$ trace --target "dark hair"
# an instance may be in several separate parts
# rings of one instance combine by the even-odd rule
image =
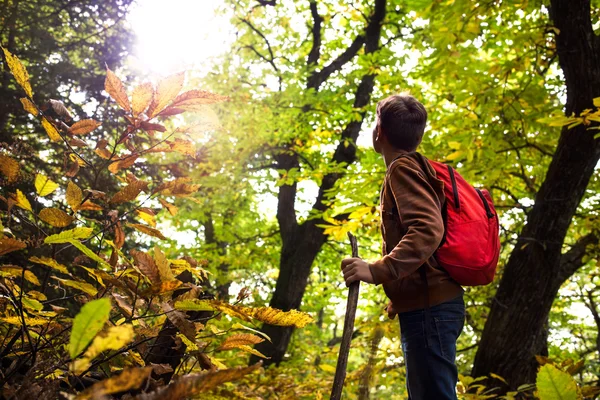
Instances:
[[[382,134],[386,136],[390,144],[396,148],[411,152],[416,150],[421,142],[426,124],[427,118],[427,112],[424,106],[412,96],[406,93],[390,96],[385,99],[380,101],[377,106],[377,114]]]

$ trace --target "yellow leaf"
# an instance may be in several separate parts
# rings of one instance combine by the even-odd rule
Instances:
[[[11,252],[23,249],[27,247],[26,243],[19,240],[8,237],[0,238],[0,256],[4,255]]]
[[[335,367],[328,364],[319,364],[319,368],[324,371],[327,372],[331,373],[335,373],[336,372],[336,368]]]
[[[28,292],[27,295],[39,301],[45,301],[47,300],[47,296],[40,292],[38,291],[32,290]]]
[[[4,155],[0,155],[0,172],[6,176],[8,184],[14,183],[17,179],[19,175],[20,169],[19,163],[15,160],[10,157]]]
[[[32,89],[29,81],[29,77],[28,73],[26,69],[17,56],[16,56],[11,53],[6,49],[3,46],[2,49],[4,52],[7,64],[14,76],[17,82],[24,90],[29,98],[32,98]]]
[[[164,386],[156,391],[145,395],[144,400],[154,400],[177,399],[189,398],[197,394],[211,390],[227,382],[239,379],[253,372],[261,367],[261,363],[257,363],[249,367],[240,367],[206,372],[198,374],[190,374],[182,376],[174,382],[167,386]]]
[[[171,196],[184,197],[197,192],[201,185],[197,184],[188,184],[191,178],[177,178],[175,180],[161,184],[157,188],[153,190],[153,193],[161,192],[164,196]]]
[[[149,377],[152,371],[152,367],[142,367],[140,368],[133,368],[125,369],[120,375],[109,378],[96,383],[77,396],[75,400],[87,400],[97,398],[104,398],[109,394],[123,392],[139,388]]]
[[[134,258],[135,264],[139,269],[150,281],[153,285],[157,285],[161,282],[160,278],[160,274],[154,260],[152,258],[149,254],[139,251],[135,250],[131,250],[130,253],[133,258]]]
[[[216,350],[227,350],[235,348],[239,348],[239,346],[244,345],[252,345],[260,343],[264,341],[264,339],[258,336],[251,334],[236,334],[228,337]]]
[[[137,215],[144,221],[149,225],[152,225],[150,226],[155,227],[156,225],[156,221],[154,215],[147,212],[141,211],[142,210],[137,210]]]
[[[184,79],[184,72],[178,73],[165,78],[158,83],[156,92],[147,112],[149,118],[152,118],[159,114],[179,93],[183,87]]]
[[[40,113],[39,112],[37,108],[33,102],[28,98],[20,98],[20,100],[23,106],[24,110],[35,116],[36,116]]]
[[[154,90],[151,83],[144,83],[134,88],[132,95],[132,109],[133,115],[137,117],[141,113],[143,113],[151,102],[154,94]]]
[[[57,280],[62,284],[82,291],[92,296],[96,296],[98,292],[96,288],[92,285],[88,283],[79,281],[63,279],[53,276],[50,278]]]
[[[103,352],[109,350],[118,350],[132,341],[134,337],[134,332],[133,325],[129,324],[124,324],[119,326],[111,326],[105,334],[96,336],[86,351],[83,357],[90,361]]]
[[[83,195],[82,191],[76,184],[69,180],[66,193],[66,201],[73,211],[77,211],[80,207],[83,199]]]
[[[74,123],[69,129],[69,132],[74,135],[82,135],[90,133],[101,125],[101,122],[96,121],[92,119],[84,119]]]
[[[96,336],[81,359],[75,360],[73,364],[73,369],[75,373],[79,374],[85,371],[89,368],[91,361],[103,352],[109,350],[118,350],[132,341],[134,336],[133,325],[129,324],[123,324],[125,325],[112,326],[103,334]]]
[[[204,311],[212,309],[221,311],[226,314],[248,321],[252,318],[271,325],[286,326],[293,326],[297,328],[302,328],[313,321],[312,317],[305,313],[295,310],[291,310],[286,312],[278,309],[267,307],[263,307],[255,308],[238,306],[216,300],[197,300],[191,300],[179,301],[175,303],[175,308],[180,310],[193,311]]]
[[[270,357],[268,357],[263,354],[259,351],[247,345],[241,345],[234,347],[240,349],[246,352],[257,356],[266,359],[270,359]]]
[[[159,199],[159,201],[168,211],[172,216],[175,216],[176,215],[178,211],[178,209],[179,208],[163,199]]]
[[[128,112],[132,110],[131,109],[128,98],[123,84],[119,78],[107,67],[107,73],[105,83],[105,89],[108,94],[113,98],[122,109]]]
[[[41,210],[39,214],[39,218],[43,221],[55,227],[63,228],[69,225],[73,222],[74,218],[63,211],[59,209],[55,208],[46,208]]]
[[[147,189],[148,183],[141,181],[134,181],[129,184],[111,198],[109,202],[112,203],[117,204],[134,200],[138,196],[140,192]]]
[[[45,117],[42,117],[42,121],[41,122],[43,127],[52,141],[56,142],[61,140],[61,137],[58,131],[55,126],[48,121]]]
[[[51,258],[45,257],[37,257],[33,256],[35,257],[30,257],[29,260],[30,261],[34,263],[45,265],[51,268],[64,274],[69,274],[67,267],[62,264],[59,263],[55,260]]]
[[[285,326],[293,326],[297,328],[302,328],[314,320],[309,314],[307,314],[293,309],[286,312],[278,309],[267,307],[262,307],[258,308],[247,308],[247,312],[251,314],[253,318],[265,323],[272,325]]]
[[[149,226],[141,224],[130,224],[126,224],[131,227],[132,227],[137,230],[148,235],[164,240],[168,239],[158,230]]]
[[[31,212],[33,212],[32,209],[31,205],[29,201],[23,193],[18,189],[16,191],[16,205],[21,208],[22,208]]]
[[[597,97],[593,99],[593,103],[595,107],[600,108],[600,97]]]
[[[160,277],[161,281],[164,282],[170,281],[175,279],[171,270],[169,262],[165,255],[158,246],[154,246],[154,258]]]
[[[58,244],[65,243],[69,242],[73,240],[87,239],[92,235],[93,229],[85,227],[79,227],[71,230],[62,231],[58,234],[52,235],[45,238],[44,243],[49,244]]]
[[[447,160],[452,161],[460,158],[463,156],[464,152],[459,150],[460,151],[456,151],[446,157]]]
[[[174,291],[175,290],[182,286],[182,282],[176,279],[168,281],[162,282],[158,285],[154,285],[150,288],[150,292],[153,294],[162,294]]]
[[[75,153],[71,153],[70,152],[69,157],[72,161],[77,163],[80,167],[84,167],[87,165],[85,161]]]
[[[0,268],[0,272],[7,276],[18,278],[24,277],[24,279],[37,286],[40,286],[40,282],[35,274],[28,270],[23,271],[23,267],[12,265],[2,265]]]
[[[27,326],[35,326],[44,325],[48,322],[47,320],[43,318],[31,317],[25,317],[25,322]],[[1,321],[5,322],[12,325],[22,326],[22,322],[21,317],[13,316],[9,317],[4,317],[0,318],[0,322]]]
[[[196,155],[196,151],[194,143],[190,141],[181,139],[177,139],[174,141],[168,143],[172,150],[188,156],[195,157]]]
[[[50,194],[56,190],[59,186],[58,184],[52,181],[46,176],[41,173],[37,173],[35,180],[35,185],[36,191],[39,196],[44,197]]]

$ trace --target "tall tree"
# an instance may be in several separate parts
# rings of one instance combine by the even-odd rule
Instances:
[[[483,333],[473,370],[474,375],[486,375],[493,372],[505,377],[513,387],[534,380],[537,366],[534,356],[544,351],[545,341],[541,339],[550,309],[561,285],[581,266],[586,245],[599,239],[595,236],[584,236],[564,254],[563,249],[565,238],[600,157],[600,140],[594,139],[595,131],[582,124],[571,129],[564,127],[545,178],[535,198],[535,203],[528,215],[528,220],[507,263]],[[566,115],[580,115],[585,109],[594,109],[593,98],[600,96],[600,39],[593,30],[589,0],[568,1],[564,0],[552,0],[550,6],[550,14],[557,30],[556,48],[567,90]]]
[[[133,41],[133,35],[125,20],[132,0],[113,0],[100,2],[89,0],[68,0],[54,1],[44,0],[26,1],[3,1],[0,5],[0,44],[25,61],[35,90],[34,96],[41,104],[51,98],[62,100],[79,114],[84,115],[80,102],[73,102],[69,98],[73,93],[85,94],[84,104],[94,99],[97,104],[105,104],[107,98],[100,93],[104,90],[104,73],[106,65],[114,69],[129,51]],[[13,80],[7,65],[3,62],[0,83],[0,102],[4,105],[0,109],[0,142],[11,142],[20,134],[30,134],[30,121],[18,101],[20,93]]]

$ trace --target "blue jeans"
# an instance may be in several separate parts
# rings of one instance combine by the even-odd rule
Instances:
[[[426,327],[425,310],[412,311],[399,314],[401,330],[401,340],[406,366],[406,378],[409,400],[456,400],[456,386],[458,375],[455,363],[456,351],[456,342],[463,328],[465,316],[465,309],[463,295],[454,299],[430,308],[430,325]]]

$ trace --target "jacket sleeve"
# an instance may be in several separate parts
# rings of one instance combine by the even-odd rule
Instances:
[[[399,213],[401,225],[405,227],[407,231],[395,248],[380,260],[374,262],[369,265],[375,284],[379,284],[403,278],[412,274],[428,260],[438,248],[444,233],[444,226],[441,211],[443,199],[439,198],[428,179],[412,160],[405,158],[393,165],[388,177],[392,193]]]

